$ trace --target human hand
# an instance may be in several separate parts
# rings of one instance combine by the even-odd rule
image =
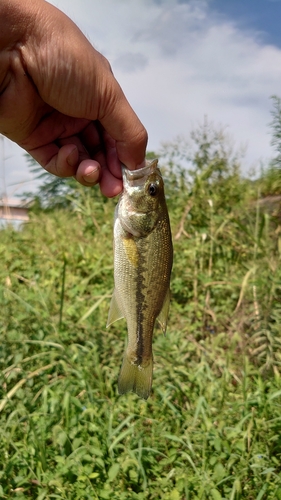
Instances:
[[[91,186],[99,182],[102,193],[106,196],[116,196],[122,189],[120,161],[132,170],[143,166],[148,134],[127,101],[119,85],[113,75],[109,64],[105,58],[95,50],[73,22],[61,12],[43,0],[1,0],[0,13],[0,132],[21,146],[49,172],[62,177],[74,176],[82,185]]]

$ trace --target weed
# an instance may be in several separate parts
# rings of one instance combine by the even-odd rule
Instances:
[[[108,308],[113,286],[112,250],[112,222],[114,202],[94,199],[95,191],[83,193],[73,208],[34,214],[20,233],[9,229],[1,231],[0,250],[1,262],[0,275],[1,335],[0,358],[1,371],[0,390],[0,498],[68,499],[77,500],[86,499],[241,500],[281,499],[281,424],[280,331],[281,317],[280,288],[280,229],[275,218],[258,204],[253,187],[233,171],[227,176],[226,164],[217,163],[219,170],[213,177],[210,167],[207,173],[202,162],[202,171],[192,192],[185,180],[176,181],[167,166],[167,193],[175,242],[175,261],[171,285],[173,297],[167,335],[155,334],[153,347],[155,359],[153,393],[146,403],[134,395],[118,396],[116,383],[123,353],[126,330],[125,322],[105,330]]]

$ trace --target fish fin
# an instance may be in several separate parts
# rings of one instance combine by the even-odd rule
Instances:
[[[151,392],[152,381],[153,367],[153,361],[152,356],[148,363],[145,367],[140,366],[130,363],[126,354],[125,353],[118,381],[118,391],[120,395],[124,394],[130,391],[134,392],[140,397],[146,400],[149,396]]]
[[[158,317],[157,316],[157,321],[159,324],[165,336],[166,332],[167,322],[169,310],[169,308],[171,296],[170,290],[168,289],[164,300],[162,308]]]
[[[112,296],[110,305],[106,327],[107,328],[116,321],[120,319],[124,318],[124,316],[120,309],[118,302],[116,298],[116,292],[114,291]]]

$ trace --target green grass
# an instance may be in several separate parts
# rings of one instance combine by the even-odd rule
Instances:
[[[0,232],[0,305],[1,309],[0,386],[0,499],[91,499],[240,500],[281,499],[281,382],[280,373],[281,293],[281,251],[280,222],[269,214],[261,211],[250,190],[238,182],[234,198],[225,199],[219,191],[196,191],[189,198],[184,190],[175,198],[168,192],[174,241],[175,259],[171,286],[173,298],[166,337],[157,331],[154,338],[155,365],[152,395],[146,403],[132,394],[120,397],[117,392],[117,379],[122,359],[127,327],[122,320],[106,331],[105,326],[113,283],[112,250],[112,222],[114,201],[104,202],[96,191],[84,193],[74,212],[69,210],[34,214],[20,233],[9,229]]]

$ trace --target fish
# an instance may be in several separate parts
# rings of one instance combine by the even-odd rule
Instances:
[[[152,342],[155,323],[158,321],[165,335],[170,302],[170,281],[173,259],[173,248],[169,217],[165,198],[163,178],[158,167],[158,160],[146,161],[145,167],[132,171],[122,165],[123,189],[115,210],[113,238],[114,256],[114,289],[108,315],[107,327],[121,318],[125,318],[127,323],[128,339],[118,380],[118,391],[120,395],[133,391],[141,398],[146,400],[151,392],[153,372],[153,363]]]

